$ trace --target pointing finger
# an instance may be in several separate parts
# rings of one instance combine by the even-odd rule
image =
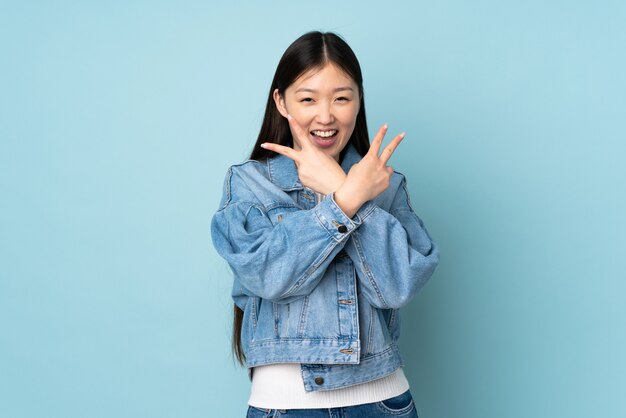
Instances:
[[[293,148],[274,143],[266,142],[260,145],[261,147],[285,156],[295,161],[296,161],[298,157],[298,153]]]
[[[406,133],[402,132],[393,139],[385,148],[382,153],[380,157],[381,162],[386,165],[389,159],[399,144],[403,139]]]

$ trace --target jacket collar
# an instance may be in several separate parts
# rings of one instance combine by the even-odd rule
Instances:
[[[284,190],[293,190],[304,189],[298,176],[297,168],[294,161],[287,157],[281,154],[277,155],[267,160],[270,180],[279,187]],[[348,143],[345,155],[341,163],[342,170],[347,173],[353,165],[359,161],[362,157],[356,150],[352,143]]]

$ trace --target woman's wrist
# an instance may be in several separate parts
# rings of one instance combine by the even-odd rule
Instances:
[[[348,181],[345,181],[340,188],[336,190],[334,194],[334,198],[335,202],[339,207],[347,216],[351,218],[355,215],[358,210],[365,202],[358,197],[358,193],[356,193],[352,190],[350,185]]]

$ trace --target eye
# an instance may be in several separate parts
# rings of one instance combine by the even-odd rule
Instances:
[[[350,100],[349,98],[345,97],[340,97],[336,100],[346,101],[346,102]]]
[[[313,100],[312,98],[304,98],[299,101],[301,102],[309,102]]]

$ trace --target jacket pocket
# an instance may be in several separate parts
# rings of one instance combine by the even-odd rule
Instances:
[[[376,404],[379,409],[386,414],[390,414],[395,415],[405,414],[413,410],[415,407],[414,402],[409,389],[403,393],[394,397],[381,401],[377,402]]]
[[[271,409],[260,408],[249,405],[248,408],[246,418],[265,418],[270,417],[270,415],[273,410]]]
[[[279,203],[274,206],[267,207],[267,215],[274,226],[279,224],[287,217],[291,214],[300,210],[295,204],[291,203]]]

